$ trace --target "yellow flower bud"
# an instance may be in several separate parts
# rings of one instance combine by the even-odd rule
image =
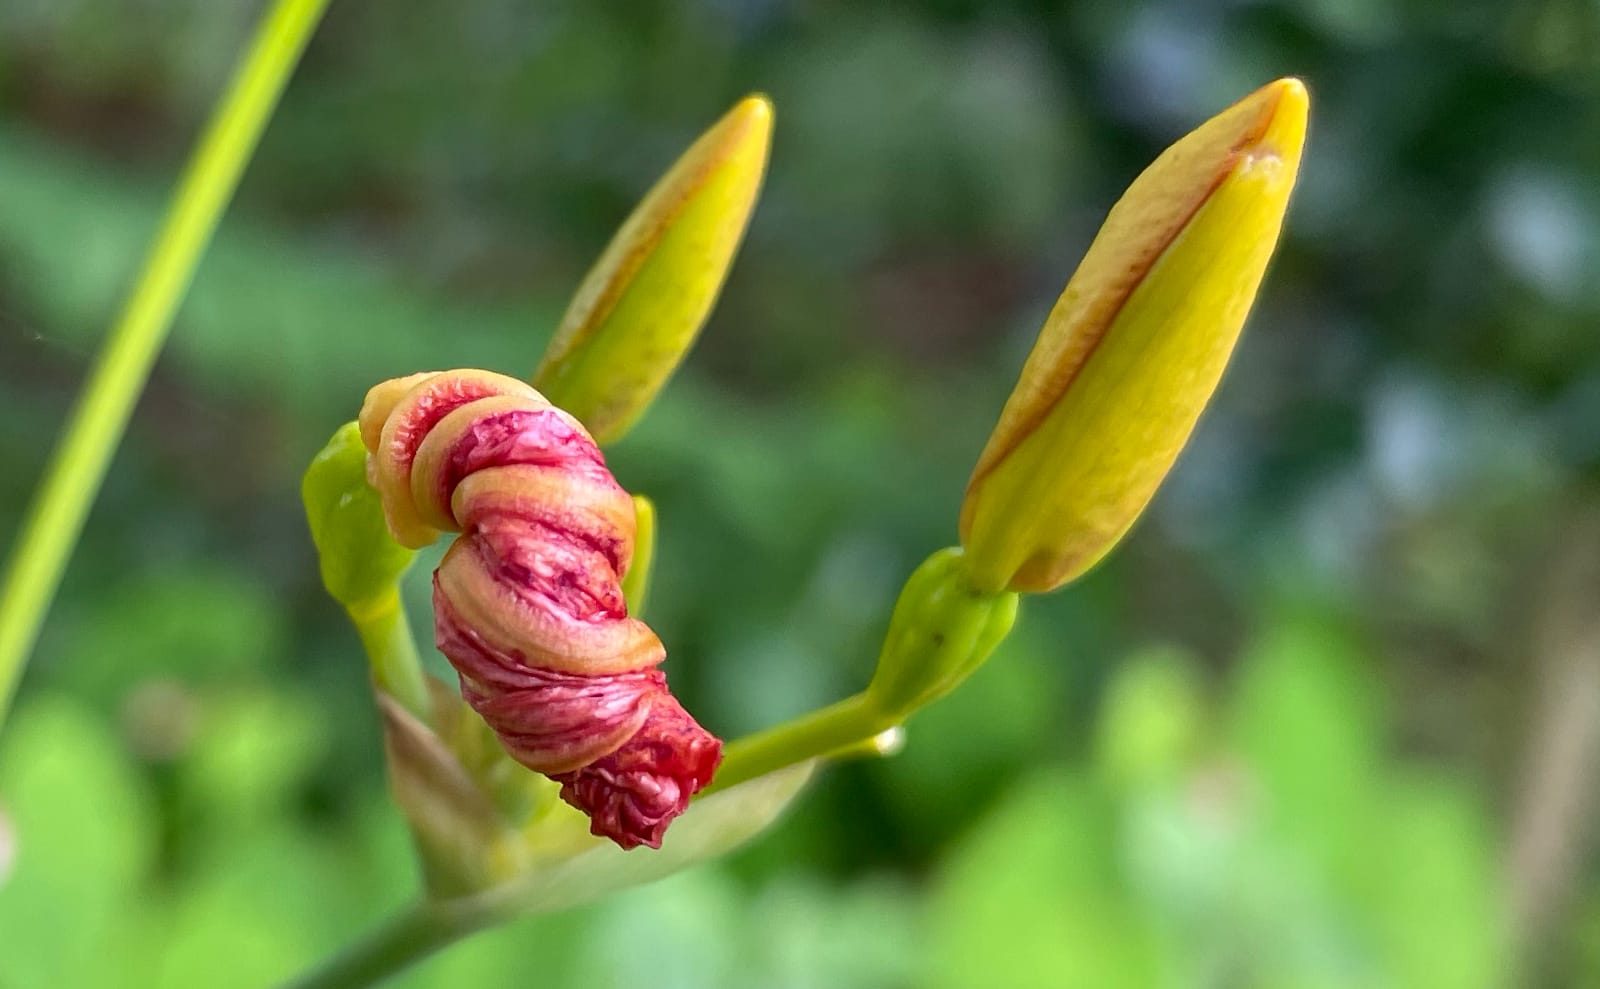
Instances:
[[[1049,591],[1084,573],[1109,552],[1145,507],[1177,457],[1219,380],[1273,251],[1297,172],[1306,129],[1309,98],[1301,81],[1283,78],[1249,95],[1173,145],[1137,178],[1111,212],[1042,330],[969,482],[959,528],[972,580],[982,590]]]
[[[770,103],[754,95],[740,102],[685,153],[649,192],[615,236],[579,288],[532,381],[554,403],[577,417],[598,443],[608,443],[620,437],[637,420],[686,354],[711,310],[754,207],[768,156],[773,117]]]

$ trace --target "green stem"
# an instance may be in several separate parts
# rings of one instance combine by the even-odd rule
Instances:
[[[425,724],[431,724],[432,700],[421,665],[410,624],[397,588],[380,599],[376,606],[359,611],[352,609],[348,612],[367,654],[374,683],[381,690],[387,693]]]
[[[326,7],[327,0],[278,0],[258,27],[252,46],[220,102],[178,186],[163,225],[152,246],[140,276],[102,350],[23,523],[0,592],[0,723],[3,719],[28,656],[117,445],[200,258],[305,45]]]
[[[704,796],[812,758],[824,757],[860,744],[895,724],[873,706],[864,692],[790,721],[734,741],[725,748],[723,760],[712,782],[700,795]]]
[[[284,989],[354,989],[374,984],[476,932],[515,916],[517,901],[491,891],[481,895],[418,903],[300,978],[285,985]],[[848,750],[892,727],[862,694],[730,744],[713,785],[701,796],[803,761]],[[381,631],[377,623],[358,621],[364,644]],[[380,666],[374,659],[375,677]]]
[[[284,989],[352,989],[371,985],[391,976],[496,921],[496,917],[481,910],[474,902],[424,901],[413,906],[363,938],[347,947],[310,972],[285,985]]]

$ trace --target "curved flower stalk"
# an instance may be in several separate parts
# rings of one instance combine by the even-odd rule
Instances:
[[[629,615],[621,584],[635,552],[635,508],[583,426],[522,381],[484,371],[427,372],[382,383],[370,391],[359,419],[370,481],[380,494],[391,533],[399,544],[414,548],[429,544],[444,531],[461,532],[434,575],[436,641],[460,677],[462,694],[518,762],[561,783],[561,798],[590,816],[592,831],[624,847],[659,846],[667,826],[710,779],[721,756],[721,743],[697,724],[670,693],[659,669],[666,651],[651,628]]]
[[[960,546],[937,551],[909,577],[894,608],[873,678],[862,692],[727,745],[703,731],[666,690],[661,641],[628,611],[644,597],[654,509],[617,486],[594,442],[618,440],[646,409],[698,334],[745,227],[764,166],[772,112],[760,97],[742,102],[693,147],[646,198],[590,273],[531,385],[486,371],[429,372],[385,382],[370,391],[358,423],[343,427],[309,471],[303,492],[326,583],[363,634],[385,718],[394,787],[430,872],[429,899],[300,984],[303,988],[363,985],[480,928],[520,913],[559,909],[719,854],[769,825],[819,762],[893,752],[908,718],[955,689],[990,657],[1013,626],[1021,594],[1051,591],[1081,574],[1113,548],[1165,477],[1219,379],[1270,258],[1297,173],[1308,108],[1304,87],[1291,78],[1267,86],[1201,126],[1162,155],[1117,204],[1046,324],[969,484],[959,523]],[[448,531],[461,533],[434,575],[437,642],[460,675],[462,703],[420,672],[396,587],[410,554]],[[582,837],[582,820],[556,800],[555,789],[616,846]],[[662,848],[655,856],[624,855],[639,843]]]
[[[1310,107],[1304,84],[1291,77],[1264,86],[1176,142],[1137,178],[1111,212],[1044,326],[972,475],[959,520],[960,546],[936,552],[911,575],[895,608],[873,679],[865,692],[730,745],[716,786],[727,786],[785,765],[798,753],[830,752],[899,724],[957,687],[987,660],[1011,629],[1022,593],[1047,593],[1078,577],[1110,552],[1143,510],[1168,472],[1218,384],[1271,257],[1296,179]]]

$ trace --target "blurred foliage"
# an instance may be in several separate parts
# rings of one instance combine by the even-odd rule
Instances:
[[[1535,604],[1600,469],[1600,195],[1600,12],[1574,0],[1505,5],[1274,0],[1189,4],[654,2],[618,4],[337,0],[202,271],[77,555],[0,752],[0,984],[36,986],[258,984],[288,975],[371,925],[416,889],[405,832],[383,789],[380,737],[355,639],[320,587],[295,478],[373,381],[427,367],[531,368],[584,269],[652,178],[729,104],[752,89],[771,94],[778,120],[768,190],[704,341],[653,412],[609,458],[623,483],[654,498],[662,525],[650,608],[679,694],[711,729],[732,736],[843,696],[866,681],[898,585],[926,553],[952,541],[963,484],[1035,331],[1115,194],[1172,138],[1262,81],[1298,73],[1313,90],[1312,135],[1285,242],[1222,393],[1150,514],[1113,560],[1064,594],[1029,602],[1017,633],[963,689],[914,719],[903,756],[829,772],[776,830],[735,858],[593,906],[475,937],[400,983],[750,987],[1583,985],[1600,982],[1600,884],[1587,840],[1570,847],[1542,925],[1518,929],[1506,849],[1519,839],[1530,738],[1551,727],[1532,681],[1578,653],[1538,635]],[[0,507],[17,518],[186,149],[260,5],[239,0],[11,0],[0,16]],[[421,615],[430,557],[407,588]]]

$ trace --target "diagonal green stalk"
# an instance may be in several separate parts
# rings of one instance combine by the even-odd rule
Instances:
[[[388,594],[384,595],[368,609],[346,609],[357,631],[368,657],[374,685],[394,698],[413,715],[425,724],[432,724],[432,702],[426,675],[422,669],[410,623],[397,586]]]
[[[362,938],[351,943],[317,967],[284,985],[283,989],[360,989],[380,982],[479,931],[509,921],[518,915],[516,894],[503,887],[477,895],[443,900],[425,899],[411,905]],[[733,744],[713,785],[701,797],[814,757],[852,755],[867,739],[877,743],[862,751],[880,755],[897,740],[878,741],[872,736],[890,726],[887,716],[875,710],[866,694],[861,694]],[[373,653],[375,671],[379,669],[378,650]]]
[[[465,937],[507,918],[478,908],[477,900],[469,898],[458,901],[424,901],[413,905],[361,939],[357,940],[316,968],[284,985],[284,989],[357,989],[375,984],[422,960]]]
[[[328,4],[326,0],[277,0],[257,28],[253,41],[220,102],[178,185],[162,227],[152,245],[139,278],[104,346],[25,518],[0,589],[0,724],[4,719],[22,671],[109,464],[198,263],[280,97],[287,80]]]
[[[876,709],[869,694],[863,692],[818,710],[734,741],[726,746],[722,761],[712,781],[698,796],[705,796],[809,759],[822,757],[858,746],[897,724],[895,718]]]
[[[984,663],[1010,632],[1017,616],[1018,594],[985,592],[972,585],[964,551],[957,546],[934,552],[909,576],[896,602],[874,675],[866,690],[847,699],[728,744],[712,784],[701,792],[710,793],[812,758],[893,753],[902,741],[896,729],[914,712],[951,692]]]

